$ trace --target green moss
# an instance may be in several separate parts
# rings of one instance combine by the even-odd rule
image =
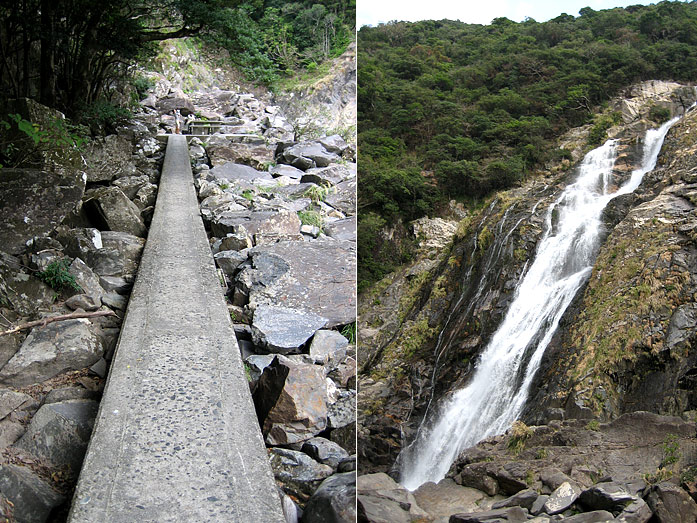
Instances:
[[[478,244],[481,250],[485,252],[493,242],[494,237],[493,233],[489,230],[488,226],[485,225],[480,232],[478,236]]]

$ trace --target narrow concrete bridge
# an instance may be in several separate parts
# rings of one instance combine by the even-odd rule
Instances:
[[[199,210],[191,171],[186,137],[182,135],[169,136],[156,208],[92,438],[84,462],[69,518],[70,523],[125,522],[284,522],[280,500],[257,421],[241,359]]]

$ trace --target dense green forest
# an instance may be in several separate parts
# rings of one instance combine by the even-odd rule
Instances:
[[[551,159],[567,157],[568,151],[553,148],[555,138],[571,127],[593,122],[592,140],[600,144],[612,122],[606,117],[593,120],[595,110],[623,88],[639,80],[660,79],[691,81],[697,78],[697,2],[686,3],[671,2],[598,11],[584,7],[577,17],[565,14],[542,24],[531,19],[518,23],[499,17],[486,26],[449,21],[400,22],[361,28],[358,34],[359,60],[358,80],[359,182],[359,289],[363,289],[406,259],[410,253],[380,240],[380,230],[399,219],[411,220],[433,212],[449,198],[475,203],[494,191],[508,188]]]
[[[341,53],[352,39],[355,31],[355,0],[303,0],[288,2],[276,0],[114,0],[107,2],[88,0],[1,0],[0,5],[0,102],[9,98],[30,97],[62,110],[75,117],[88,112],[92,105],[108,97],[115,84],[127,77],[132,64],[155,54],[157,41],[178,37],[197,36],[211,47],[228,49],[232,61],[250,81],[271,85],[284,75],[292,74],[301,68],[313,70],[321,62]]]

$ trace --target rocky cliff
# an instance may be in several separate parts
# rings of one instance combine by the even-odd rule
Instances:
[[[588,140],[593,124],[569,132],[558,141],[567,159],[554,163],[519,187],[499,194],[459,223],[451,242],[443,249],[418,258],[412,265],[388,277],[358,299],[362,350],[359,355],[359,417],[360,465],[363,472],[390,471],[403,444],[410,441],[421,420],[444,396],[468,382],[478,355],[502,320],[520,278],[531,260],[546,225],[547,210],[574,176],[576,163],[591,147]],[[604,240],[590,281],[570,307],[546,355],[524,417],[528,423],[583,417],[611,420],[628,411],[645,410],[688,417],[692,408],[689,382],[693,359],[688,348],[692,330],[691,285],[690,195],[692,147],[690,130],[696,117],[692,113],[670,130],[656,170],[647,176],[638,193],[618,198],[606,210]],[[658,126],[650,120],[661,107],[671,114],[682,114],[696,98],[692,88],[664,82],[648,82],[631,88],[605,111],[618,121],[606,133],[619,142],[612,183],[622,184],[641,158],[641,140],[647,128]]]

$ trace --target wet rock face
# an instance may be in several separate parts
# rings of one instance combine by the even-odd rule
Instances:
[[[640,410],[679,415],[697,409],[697,398],[693,392],[691,377],[697,367],[697,353],[691,349],[695,332],[693,295],[697,287],[697,250],[695,246],[693,230],[697,229],[693,174],[697,169],[694,153],[697,141],[697,116],[694,112],[687,115],[668,132],[655,170],[648,174],[632,200],[619,203],[624,207],[600,252],[588,285],[574,310],[570,312],[545,358],[533,390],[544,384],[545,392],[537,394],[530,403],[529,420],[543,420],[550,409],[564,408],[570,416],[569,407],[580,406],[595,415],[610,419],[624,412]]]

